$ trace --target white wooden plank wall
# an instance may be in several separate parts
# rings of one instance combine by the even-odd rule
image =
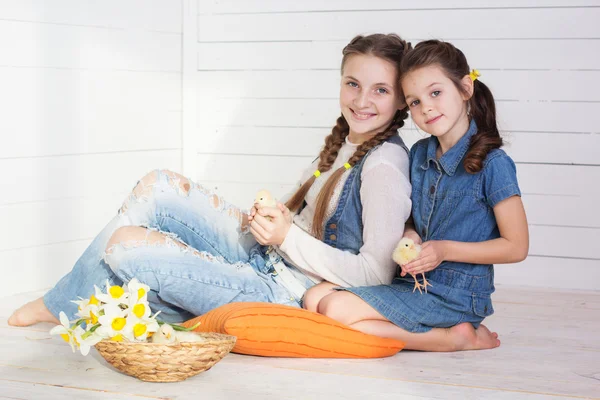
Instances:
[[[181,147],[182,6],[180,1],[162,0],[95,1],[91,0],[14,0],[0,2],[0,96],[2,145],[0,149],[0,219],[3,225],[0,235],[0,272],[9,279],[0,280],[0,293],[6,295],[48,287],[69,270],[92,238],[116,212],[122,201],[138,179],[153,168],[162,167],[180,170],[182,166]]]
[[[596,154],[600,146],[600,56],[600,1],[533,0],[523,1],[470,1],[344,0],[316,1],[200,0],[187,11],[197,8],[197,32],[186,26],[183,35],[196,34],[195,40],[184,50],[184,64],[197,67],[183,72],[197,88],[193,101],[184,105],[184,113],[196,109],[196,119],[184,128],[184,138],[197,149],[195,165],[186,161],[199,181],[214,188],[228,200],[248,208],[258,187],[266,187],[280,195],[289,190],[301,171],[314,157],[339,113],[338,90],[341,49],[356,33],[395,32],[414,43],[431,38],[449,39],[465,52],[472,66],[481,70],[483,81],[490,86],[496,96],[500,124],[509,144],[506,149],[516,161],[531,229],[530,257],[520,265],[497,266],[497,283],[597,290],[600,274],[600,216],[596,205],[600,190],[600,162]],[[403,133],[409,145],[422,136],[410,121]]]

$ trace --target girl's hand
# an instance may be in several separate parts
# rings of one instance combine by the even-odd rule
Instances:
[[[248,217],[248,222],[251,223],[255,216],[257,211],[256,206],[257,205],[253,205],[253,206],[249,212]]]
[[[277,207],[262,207],[258,208],[250,223],[250,231],[256,239],[261,245],[280,245],[285,239],[292,224],[292,216],[290,210],[284,205],[278,202]]]
[[[439,241],[433,240],[423,243],[419,257],[402,267],[402,270],[410,274],[414,275],[428,272],[436,268],[444,261],[446,249],[445,246],[444,241]]]

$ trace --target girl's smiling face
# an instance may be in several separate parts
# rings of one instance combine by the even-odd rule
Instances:
[[[370,139],[387,128],[390,124],[397,110],[405,107],[398,82],[398,71],[393,64],[383,59],[374,56],[357,54],[350,57],[343,67],[340,91],[340,103],[341,111],[349,126],[349,141],[356,144],[360,144]]]
[[[440,142],[455,144],[469,128],[469,119],[467,113],[467,101],[471,96],[473,84],[468,75],[460,82],[464,87],[464,91],[459,90],[454,82],[446,76],[443,69],[438,64],[414,69],[403,76],[401,84],[412,118],[419,128],[428,133],[441,139]]]

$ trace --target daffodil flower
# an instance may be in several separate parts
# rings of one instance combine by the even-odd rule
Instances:
[[[61,311],[59,314],[59,317],[61,324],[56,326],[49,331],[52,336],[57,334],[61,336],[65,342],[69,343],[71,347],[73,352],[75,352],[75,347],[79,345],[76,341],[74,334],[73,329],[69,320],[65,313]]]
[[[95,286],[95,297],[102,302],[106,304],[111,304],[115,305],[126,304],[129,296],[129,292],[124,289],[128,288],[126,287],[115,285],[111,286],[108,280],[106,282],[107,293],[103,293],[100,289]]]
[[[75,339],[79,345],[80,350],[82,355],[87,355],[92,347],[99,342],[104,339],[100,334],[94,332],[90,336],[87,331],[80,327],[82,326],[77,326],[73,332]]]
[[[104,314],[97,319],[101,326],[96,330],[100,335],[115,341],[121,341],[125,339],[129,340],[133,340],[133,332],[131,326],[127,326],[127,310],[122,310],[118,305],[112,304],[106,304],[104,307]]]
[[[78,305],[78,312],[75,314],[78,316],[85,319],[86,324],[93,326],[98,322],[98,318],[101,312],[103,303],[98,300],[95,295],[91,295],[89,299],[83,299],[71,301]]]
[[[139,282],[136,278],[132,278],[127,285],[130,296],[130,302],[132,299],[137,302],[142,301],[147,301],[147,294],[150,289],[149,286]]]

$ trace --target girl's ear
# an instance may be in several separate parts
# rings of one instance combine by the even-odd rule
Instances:
[[[462,94],[463,100],[467,101],[472,97],[474,88],[474,82],[471,78],[469,74],[466,74],[461,80],[461,85],[463,89]]]

